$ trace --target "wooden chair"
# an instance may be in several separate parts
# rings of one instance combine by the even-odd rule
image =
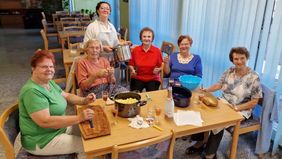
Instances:
[[[120,37],[119,35],[119,39],[123,39],[123,40],[127,41],[128,31],[128,29],[126,28],[121,27],[119,31]]]
[[[66,26],[68,27],[64,27],[63,30],[64,31],[82,31],[84,28],[81,26]]]
[[[63,21],[79,21],[79,18],[69,17],[62,17],[64,18],[60,18],[61,23]]]
[[[175,141],[175,135],[173,130],[171,133],[169,133],[153,138],[137,142],[124,145],[115,145],[113,148],[112,155],[112,159],[124,158],[122,157],[126,156],[129,158],[142,158],[140,157],[145,158],[151,159],[149,158],[162,158],[166,157],[168,159],[172,159],[173,157],[173,152]],[[145,152],[150,152],[150,156],[143,156],[141,155],[143,155],[149,154]],[[159,148],[163,148],[161,150],[157,149]]]
[[[76,76],[76,72],[72,72],[72,93],[82,97],[83,95],[81,90],[78,85],[78,82]]]
[[[81,22],[79,21],[60,21],[61,26],[60,24],[61,28],[72,26],[81,26]]]
[[[254,110],[259,110],[258,112],[260,112],[257,114],[253,112],[252,117],[249,119],[245,120],[241,122],[240,127],[238,131],[239,136],[240,135],[245,134],[251,132],[257,131],[261,129],[261,124],[260,119],[263,112],[262,112],[264,105],[264,91],[263,94],[263,98],[259,99],[259,101]],[[232,134],[233,132],[233,128],[231,128],[225,129]],[[263,154],[258,154],[260,158]]]
[[[87,27],[87,26],[91,23],[93,22],[89,20],[90,21],[83,20],[85,21],[81,21],[81,26],[85,27],[84,28],[85,31]]]
[[[43,28],[43,29],[45,33],[48,38],[50,37],[54,37],[58,38],[58,34],[56,30],[54,29],[54,25],[52,24],[48,24],[46,20],[47,19],[42,19],[41,21]]]
[[[49,23],[44,12],[42,12],[41,11],[42,19],[45,19],[47,21],[47,25],[50,26],[54,26],[54,24],[53,23]]]
[[[76,33],[78,32],[72,32],[74,33],[69,33],[67,39],[68,48],[70,48],[72,44],[78,43],[82,43],[84,38],[84,32],[80,32]],[[81,29],[83,29],[82,27]]]
[[[80,21],[91,21],[91,19],[89,15],[84,15],[86,16],[82,16],[80,19]]]
[[[60,159],[64,158],[73,159],[76,157],[76,154],[59,155],[45,156],[39,156],[33,155],[29,153],[22,148],[21,147],[19,151],[16,155],[14,148],[14,144],[17,137],[20,132],[19,123],[19,115],[18,102],[14,103],[16,104],[13,104],[4,110],[0,117],[0,141],[2,144],[4,149],[5,155],[7,159],[23,159],[21,158],[30,159]]]
[[[50,49],[49,46],[49,41],[44,30],[41,29],[40,31],[44,44],[44,49],[49,51],[53,53],[62,53],[62,49],[60,48],[56,48]]]
[[[67,11],[55,11],[56,14],[67,15],[69,15],[69,12]]]

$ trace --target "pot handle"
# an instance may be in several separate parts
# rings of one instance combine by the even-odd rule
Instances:
[[[115,100],[114,97],[114,95],[110,95],[112,96],[109,96],[109,99],[113,101]]]
[[[145,100],[141,100],[138,102],[138,106],[143,106],[147,104],[147,101]]]

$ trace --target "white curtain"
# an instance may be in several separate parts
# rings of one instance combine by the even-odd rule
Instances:
[[[111,22],[115,27],[117,30],[118,31],[120,26],[120,22],[119,20],[120,14],[119,12],[120,8],[119,4],[119,0],[102,0],[108,2],[111,6],[111,13],[109,17],[109,18]],[[96,9],[97,8],[93,9],[96,10]]]
[[[267,6],[268,10],[266,18],[265,16],[264,27],[261,42],[261,46],[259,52],[258,61],[256,69],[260,74],[261,80],[265,83],[271,88],[275,89],[278,92],[282,92],[281,68],[282,62],[282,6],[282,1],[280,0],[276,0],[276,4],[274,0],[270,0]]]
[[[181,33],[191,35],[194,41],[192,48],[192,52],[201,55],[203,66],[203,82],[206,87],[209,86],[217,81],[225,70],[233,64],[229,60],[229,52],[232,47],[243,46],[249,50],[251,55],[249,62],[249,66],[253,68],[255,62],[260,31],[263,18],[265,0],[211,0],[213,1],[205,0],[186,0],[183,4],[183,17],[181,23]]]
[[[282,61],[282,0],[189,0],[176,0],[172,1],[168,0],[129,0],[129,20],[130,38],[134,44],[140,44],[139,35],[140,30],[146,26],[151,27],[155,32],[155,45],[160,47],[162,41],[169,41],[176,44],[177,39],[180,34],[189,34],[193,39],[192,52],[201,56],[203,65],[203,82],[205,87],[209,86],[217,81],[225,70],[233,64],[229,60],[229,52],[232,47],[243,46],[249,50],[251,55],[248,63],[249,67],[256,70],[259,74],[262,82],[271,88],[275,88],[278,93],[282,91],[281,69]]]
[[[153,43],[158,47],[162,46],[161,45],[162,41],[169,41],[175,43],[178,36],[179,28],[178,24],[180,19],[179,17],[180,1],[176,0],[170,1],[172,0],[129,0],[129,18],[130,40],[135,44],[141,44],[139,37],[140,30],[144,27],[149,27],[154,30],[155,34],[155,38]]]

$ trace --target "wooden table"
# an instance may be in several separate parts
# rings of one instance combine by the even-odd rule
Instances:
[[[227,126],[235,126],[233,135],[231,151],[230,152],[230,158],[235,159],[238,140],[238,129],[240,126],[240,122],[243,118],[240,114],[236,112],[227,105],[219,102],[219,106],[215,108],[205,106],[204,104],[194,104],[193,101],[195,92],[194,92],[189,108],[175,108],[175,111],[180,110],[192,110],[201,112],[201,116],[204,121],[202,126],[198,127],[189,125],[183,126],[178,126],[174,123],[173,119],[167,119],[164,115],[164,107],[167,94],[167,90],[159,90],[161,91],[146,92],[153,100],[149,102],[145,106],[141,107],[141,111],[140,115],[145,117],[148,109],[153,109],[154,105],[160,106],[162,108],[162,112],[160,118],[160,123],[159,127],[163,128],[165,130],[160,131],[153,128],[141,129],[135,129],[128,127],[129,121],[125,118],[118,117],[118,125],[110,127],[112,128],[111,135],[102,137],[95,138],[87,140],[82,139],[85,153],[86,153],[88,158],[105,154],[111,153],[113,145],[125,144],[138,141],[158,136],[164,133],[169,133],[173,129],[178,137],[194,134],[211,130],[218,128],[223,128]],[[110,122],[113,122],[113,117],[110,111],[113,106],[106,106],[105,110],[108,118]],[[104,104],[104,102],[100,99],[92,103],[98,105]],[[141,93],[142,99],[145,99],[145,93]]]

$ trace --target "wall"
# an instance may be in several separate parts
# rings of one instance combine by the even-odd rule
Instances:
[[[94,13],[95,9],[95,8],[97,4],[100,0],[73,0],[74,2],[74,6],[75,6],[74,10],[76,11],[80,11],[82,9],[88,9],[93,11]]]
[[[123,0],[120,0],[120,27],[124,27],[129,28],[129,24],[128,20],[129,22],[128,7],[128,2],[124,2]],[[128,32],[128,36],[129,38],[129,34]]]

